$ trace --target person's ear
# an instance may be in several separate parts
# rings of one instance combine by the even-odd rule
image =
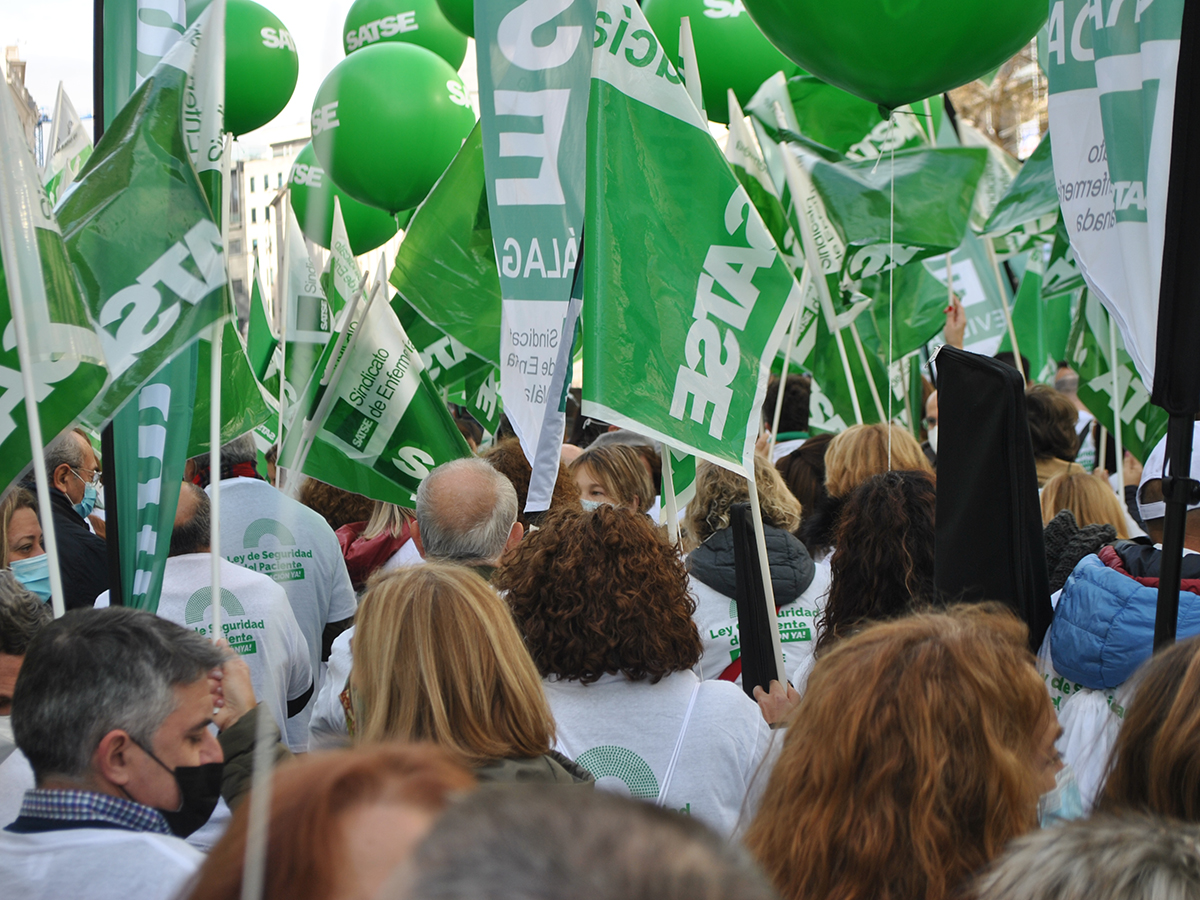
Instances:
[[[119,728],[104,735],[93,754],[93,771],[106,783],[123,787],[133,780],[132,766],[134,762],[132,756],[135,745],[127,733]]]
[[[68,493],[67,488],[72,474],[70,465],[66,463],[61,463],[51,474],[51,484],[64,493]]]
[[[197,468],[194,459],[188,459],[185,464],[184,475],[184,480],[193,484]]]
[[[518,545],[524,537],[524,528],[520,521],[514,522],[505,545],[505,551],[510,550]]]
[[[415,545],[422,559],[426,559],[426,555],[420,535],[420,530],[417,520],[414,518],[411,523],[410,528],[411,538]]]

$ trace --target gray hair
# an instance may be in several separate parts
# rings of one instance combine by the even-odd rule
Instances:
[[[116,729],[124,730],[140,745],[150,748],[154,735],[176,707],[174,688],[193,684],[223,662],[226,654],[203,636],[146,611],[119,607],[76,610],[42,628],[28,648],[12,699],[12,724],[16,743],[27,758],[40,785],[51,775],[73,780],[83,778],[90,769],[92,757],[103,736]]]
[[[430,558],[465,563],[493,562],[503,552],[513,525],[517,521],[518,505],[516,490],[508,479],[483,459],[467,458],[446,463],[433,470],[419,485],[416,496],[416,518],[425,555]]]
[[[183,488],[185,493],[193,497],[196,504],[190,519],[183,523],[174,526],[170,539],[169,556],[174,557],[189,554],[203,552],[210,549],[211,539],[211,502],[204,490],[193,484],[184,483]]]
[[[696,820],[639,801],[602,792],[543,791],[533,792],[479,790],[454,803],[439,819],[408,865],[381,895],[381,900],[524,900],[535,897],[543,900],[710,900],[777,900],[777,895],[743,848],[727,841]]]
[[[611,445],[621,445],[635,447],[650,447],[661,456],[662,454],[661,445],[655,440],[628,429],[616,429],[618,430],[603,433],[597,437],[589,444],[587,449]]]
[[[1011,843],[1006,853],[981,875],[969,895],[974,900],[1094,900],[1189,900],[1200,895],[1200,826],[1142,816],[1098,817],[1056,828],[1036,831]]]
[[[36,634],[54,619],[50,606],[25,588],[10,571],[0,571],[0,654],[23,656]]]
[[[79,469],[84,466],[86,459],[81,440],[86,440],[73,429],[70,429],[57,436],[44,450],[44,459],[47,472],[52,479],[54,470],[65,463],[73,469]]]
[[[257,446],[252,432],[234,439],[220,448],[220,457],[221,465],[230,467],[247,462],[253,463],[257,462]],[[210,467],[210,453],[204,453],[191,458],[198,468]]]

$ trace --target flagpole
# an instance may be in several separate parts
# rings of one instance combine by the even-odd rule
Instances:
[[[1118,345],[1117,327],[1114,318],[1109,314],[1110,364],[1113,383],[1111,402],[1114,419],[1113,435],[1115,444],[1115,454],[1114,467],[1118,483],[1118,494],[1124,504],[1124,494],[1123,437],[1121,423],[1122,396],[1120,391]]]
[[[783,402],[784,392],[789,372],[791,354],[795,344],[796,336],[795,332],[799,325],[800,309],[798,308],[793,318],[789,328],[783,363],[773,416],[768,445],[768,457],[773,459],[773,452],[777,439],[777,435]],[[801,278],[799,295],[802,299],[811,285],[811,269],[806,265]]]
[[[210,500],[211,506],[210,547],[211,569],[212,625],[213,640],[218,640],[222,638],[221,621],[222,607],[221,603],[220,564],[222,559],[220,534],[221,464],[220,457],[221,443],[221,389],[223,318],[212,324],[210,364],[210,415],[209,432],[210,454]]]
[[[4,267],[21,373],[40,516],[47,553],[53,615],[57,619],[65,613],[63,588],[59,564],[59,555],[48,476],[44,455],[44,443],[37,403],[36,392],[21,282],[16,269],[17,251],[11,223],[17,220],[16,211],[9,208],[10,197],[6,191],[0,191],[0,254],[13,263]]]
[[[848,326],[854,342],[859,359],[863,367],[865,375],[880,422],[889,421],[884,411],[881,399],[878,394],[877,386],[871,373],[864,347],[855,322],[852,321]]]
[[[985,240],[984,245],[995,279],[1015,360],[1015,366],[1021,374],[1023,385],[1027,383],[1026,375],[1021,361],[1022,357],[1020,351],[1011,310],[1006,297],[1007,290],[1004,281],[994,249],[990,240]]]
[[[279,382],[277,444],[278,450],[276,474],[276,489],[284,490],[285,470],[281,463],[284,444],[284,430],[286,395],[286,363],[287,308],[287,290],[277,290],[279,301],[280,331],[279,352]]]
[[[752,495],[751,506],[753,524],[766,602],[766,613],[776,665],[777,680],[785,687],[788,682],[783,659],[773,587],[770,574],[770,565],[766,547],[764,523],[761,508],[761,499],[752,470],[747,482]]]
[[[674,487],[672,465],[672,450],[665,442],[662,446],[663,450],[662,467],[662,491],[663,509],[666,520],[668,535],[673,546],[680,550],[680,536],[678,524],[678,511]]]

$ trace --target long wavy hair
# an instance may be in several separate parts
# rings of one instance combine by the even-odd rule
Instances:
[[[839,434],[828,445],[825,455],[826,490],[831,497],[845,497],[856,487],[871,477],[892,470],[914,470],[932,473],[932,468],[920,445],[904,426],[890,425],[891,450],[889,462],[889,426],[883,424],[853,425]]]
[[[354,705],[357,742],[431,741],[448,750],[459,763],[473,768],[493,760],[536,757],[548,753],[554,740],[554,723],[538,674],[503,601],[479,575],[465,568],[435,562],[375,575],[370,581],[357,615],[350,686]]]
[[[867,621],[894,619],[921,605],[937,601],[934,573],[936,491],[933,476],[923,471],[893,472],[872,477],[854,490],[841,509],[835,534],[835,551],[831,560],[831,588],[818,628],[815,652],[820,653]]]
[[[492,584],[505,596],[540,674],[593,683],[605,674],[624,674],[628,679],[657,682],[664,676],[696,666],[703,649],[693,618],[695,608],[682,558],[645,515],[604,504],[593,512],[563,511],[552,515],[507,555]]]
[[[749,501],[749,483],[745,477],[722,467],[705,461],[698,462],[694,498],[689,502],[685,526],[691,537],[698,543],[702,543],[717,532],[730,526],[732,506]],[[755,456],[756,487],[764,522],[790,532],[799,528],[802,511],[800,503],[788,488],[781,474],[768,461]]]
[[[1027,645],[1027,628],[1003,607],[979,604],[872,625],[841,643],[816,663],[744,842],[787,900],[947,900],[976,872],[997,856],[1011,839],[1036,828],[1039,781],[1033,762],[1039,735],[1054,712]]]
[[[1096,807],[1105,812],[1137,811],[1195,823],[1200,822],[1200,635],[1178,643],[1149,659],[1134,676],[1136,688],[1112,751],[1108,775]]]

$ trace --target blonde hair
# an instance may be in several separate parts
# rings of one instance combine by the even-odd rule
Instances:
[[[381,501],[376,501],[373,511],[361,535],[363,540],[371,540],[386,533],[392,537],[399,537],[403,532],[406,523],[410,523],[416,519],[414,510]]]
[[[356,716],[356,739],[365,743],[391,740],[431,741],[446,749],[466,766],[477,766],[493,760],[536,757],[548,753],[554,740],[554,724],[538,672],[515,627],[506,604],[478,574],[466,568],[435,563],[374,575],[357,613],[350,683]]]
[[[1095,524],[1109,524],[1116,529],[1118,539],[1125,540],[1129,538],[1125,513],[1120,502],[1112,490],[1093,475],[1079,472],[1073,474],[1065,473],[1054,476],[1045,483],[1041,498],[1043,525],[1047,524],[1063,509],[1071,511],[1080,527]]]
[[[933,469],[916,439],[903,426],[891,425],[891,459],[889,467],[889,426],[882,424],[854,425],[837,435],[829,444],[825,454],[826,488],[830,497],[844,497],[869,478],[890,471],[916,470],[933,474]]]
[[[642,513],[647,513],[655,501],[655,491],[652,480],[640,453],[628,445],[609,444],[588,448],[569,464],[568,470],[573,477],[579,469],[586,466],[610,497],[621,505],[626,506]]]
[[[697,464],[696,494],[689,504],[685,525],[691,537],[701,544],[717,532],[729,526],[732,506],[750,500],[748,481],[744,476],[703,460]],[[790,491],[777,469],[764,459],[755,456],[755,479],[764,522],[793,533],[799,526],[802,512],[801,504]]]

